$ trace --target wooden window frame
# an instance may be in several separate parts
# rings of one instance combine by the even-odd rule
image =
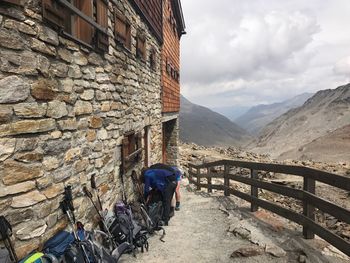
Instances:
[[[66,37],[74,40],[85,46],[100,52],[108,52],[109,43],[108,34],[108,0],[74,0],[70,1],[64,0],[42,0],[42,8],[43,18],[58,28],[59,32]],[[91,5],[85,4],[90,1]]]
[[[157,57],[155,48],[153,47],[150,52],[149,57],[149,61],[151,69],[156,70],[157,64],[157,60],[156,62]]]
[[[122,14],[119,10],[115,10],[114,19],[114,26],[115,40],[116,38],[118,44],[122,45],[124,47],[128,50],[131,51],[131,41],[131,25],[130,21],[126,18],[126,16]],[[118,23],[123,23],[125,28],[125,35],[120,34],[118,31]]]
[[[122,141],[122,168],[124,173],[128,172],[130,169],[142,159],[142,150],[143,152],[142,143],[142,132],[135,133],[133,130],[132,132],[126,133]]]
[[[136,57],[141,59],[142,61],[146,62],[146,38],[144,34],[140,33],[138,33],[136,37]]]

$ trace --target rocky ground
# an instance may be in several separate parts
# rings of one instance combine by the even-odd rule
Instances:
[[[231,147],[227,148],[213,147],[205,147],[192,144],[182,144],[180,148],[180,164],[186,171],[188,167],[188,163],[198,163],[209,162],[217,160],[228,159],[240,160],[256,162],[280,163],[284,164],[305,166],[346,176],[350,176],[350,162],[326,163],[307,161],[296,161],[292,160],[282,161],[276,161],[265,154],[258,154],[244,151],[238,148]],[[345,208],[350,209],[350,193],[321,183],[316,183],[316,194],[328,200]],[[332,216],[317,210],[316,215],[317,221],[350,242],[350,227],[349,225],[339,221]],[[259,172],[259,178],[265,181],[277,183],[299,189],[303,186],[302,177],[263,172]],[[298,212],[302,211],[301,203],[292,198],[286,197],[261,189],[259,191],[259,197],[277,203],[282,206]],[[231,187],[243,192],[249,192],[251,187],[239,183],[231,182]],[[234,172],[246,177],[250,172],[249,170],[239,169]],[[219,184],[221,179],[217,179]]]
[[[182,204],[181,211],[175,213],[175,217],[171,219],[170,224],[166,229],[165,243],[159,240],[159,234],[150,238],[150,247],[148,252],[138,254],[136,258],[130,255],[123,255],[120,262],[125,263],[140,263],[144,262],[153,263],[165,263],[169,262],[182,263],[202,262],[207,263],[219,262],[224,263],[252,263],[256,262],[263,263],[311,262],[316,263],[346,263],[348,258],[320,239],[310,240],[305,240],[301,237],[300,229],[291,229],[285,228],[285,222],[273,215],[263,211],[252,214],[240,199],[233,197],[224,197],[220,192],[209,194],[204,191],[195,191],[193,186],[188,185],[188,181],[184,178],[182,188]]]

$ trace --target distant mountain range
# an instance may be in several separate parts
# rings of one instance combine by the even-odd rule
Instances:
[[[234,120],[240,126],[245,129],[253,135],[257,135],[265,126],[271,122],[276,118],[285,113],[292,108],[296,108],[304,104],[305,101],[310,98],[314,94],[308,93],[304,93],[282,102],[265,105],[264,104],[256,106],[251,108],[244,114]]]
[[[332,144],[332,138],[338,138],[339,134],[343,134],[342,130],[336,131],[343,128],[347,131],[346,125],[350,125],[350,84],[330,90],[323,90],[318,92],[310,98],[300,107],[290,110],[286,113],[280,116],[266,126],[260,134],[259,138],[248,147],[257,152],[269,153],[274,157],[283,157],[294,156],[300,158],[307,155],[312,156],[310,153],[311,149],[319,151],[317,154],[326,156],[331,149],[322,147],[321,146],[324,139],[328,144]],[[345,142],[338,147],[345,147],[350,153],[350,150]],[[331,151],[342,151],[340,148]]]
[[[230,120],[222,115],[202,106],[194,104],[182,96],[181,97],[180,124],[180,139],[184,142],[193,142],[200,145],[209,146],[222,146],[226,147],[231,146],[239,146],[247,143],[251,138],[246,131]]]

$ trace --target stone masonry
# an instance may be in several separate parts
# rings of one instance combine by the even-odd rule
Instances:
[[[130,131],[141,132],[145,126],[151,125],[151,163],[160,162],[162,157],[162,123],[160,45],[145,23],[136,13],[127,0],[109,1],[109,11],[108,28],[110,46],[108,52],[100,54],[60,35],[42,19],[40,0],[27,0],[23,7],[0,2],[0,210],[7,218],[13,226],[14,235],[13,239],[19,258],[36,248],[58,231],[66,227],[67,221],[59,207],[64,187],[70,184],[73,188],[75,211],[77,218],[83,222],[91,222],[95,213],[90,202],[82,192],[82,186],[89,185],[90,176],[95,173],[100,194],[105,208],[110,208],[121,196],[120,174],[121,156],[121,145],[124,134]],[[113,25],[114,21],[113,10],[118,6],[132,23],[132,47],[130,52],[115,43]],[[147,46],[147,53],[151,47],[156,51],[156,70],[151,68],[148,61],[142,61],[136,57],[136,42],[135,37],[139,28],[146,32]],[[133,189],[131,180],[127,173],[125,185],[129,199],[133,198]],[[142,167],[143,159],[133,168],[139,173]]]

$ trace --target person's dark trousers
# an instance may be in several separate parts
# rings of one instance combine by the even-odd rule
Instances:
[[[171,203],[177,184],[176,180],[176,176],[175,175],[173,176],[169,176],[167,179],[168,182],[163,194],[163,209],[164,207],[163,214],[163,220],[166,225],[167,225],[170,218],[169,214],[170,214],[171,207]]]

